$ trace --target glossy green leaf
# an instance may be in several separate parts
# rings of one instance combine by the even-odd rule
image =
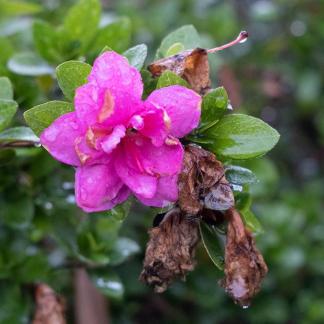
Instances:
[[[74,97],[76,88],[86,83],[87,82],[87,78],[91,70],[91,65],[82,62],[76,61],[68,61],[59,65],[56,69],[56,74],[59,85],[66,98],[72,101]]]
[[[263,155],[272,149],[277,143],[280,136],[278,132],[260,119],[246,115],[240,114],[232,114],[223,117],[217,124],[207,130],[204,134],[207,140],[206,147],[215,153],[226,158],[237,159],[247,159],[257,157]]]
[[[157,89],[173,85],[179,85],[187,87],[190,87],[188,83],[183,79],[173,72],[168,70],[166,72],[165,70],[159,78],[156,87]]]
[[[112,23],[101,28],[96,35],[94,43],[91,46],[91,50],[94,50],[98,52],[102,50],[106,46],[108,46],[117,52],[121,52],[125,50],[128,46],[130,41],[131,31],[131,23],[129,19],[125,17],[118,20]]]
[[[145,60],[147,56],[147,46],[144,44],[140,44],[129,49],[123,53],[123,57],[124,55],[128,60],[130,64],[136,68],[136,69],[141,70],[144,64]]]
[[[199,226],[202,242],[210,258],[214,264],[219,270],[223,270],[224,268],[224,250],[222,246],[221,247],[220,239],[215,230],[212,226],[207,225],[205,222],[201,221]]]
[[[246,168],[234,165],[228,165],[230,166],[226,166],[225,171],[226,179],[231,183],[240,185],[251,184],[257,181],[256,177],[252,171]]]
[[[124,291],[124,287],[119,277],[115,272],[110,269],[104,268],[104,269],[97,270],[99,269],[88,270],[91,280],[94,285],[101,293],[110,298],[116,299],[120,299],[123,297]]]
[[[170,46],[166,53],[166,57],[172,56],[177,54],[182,51],[184,51],[185,48],[183,44],[179,42],[177,42]]]
[[[115,265],[117,265],[123,262],[131,256],[139,252],[140,248],[137,242],[125,237],[121,237],[116,240],[116,241],[111,252],[109,254],[110,260],[110,264]]]
[[[12,85],[9,79],[10,78],[4,77],[0,77],[0,99],[11,100],[13,100],[13,90]]]
[[[200,130],[197,132],[202,132],[216,124],[223,116],[228,109],[228,96],[226,91],[223,87],[219,87],[204,95],[202,102],[202,106],[200,126]]]
[[[27,2],[29,1],[5,0],[0,0],[0,15],[24,15],[33,14],[38,12],[42,10],[41,6],[35,3]]]
[[[71,103],[60,101],[52,101],[36,106],[28,110],[24,113],[24,117],[26,122],[31,129],[38,135],[46,128],[56,119],[60,116],[66,113],[73,111],[73,106]]]
[[[20,75],[33,76],[39,76],[43,75],[52,74],[54,70],[48,63],[36,55],[28,52],[18,53],[11,57],[7,64],[8,69],[12,72]]]
[[[58,46],[58,37],[57,33],[53,27],[48,23],[44,21],[35,21],[33,25],[33,39],[37,50],[40,55],[41,56],[48,61],[54,63],[60,61],[62,58]]]
[[[78,53],[84,48],[88,45],[95,35],[99,23],[101,11],[100,0],[79,0],[68,12],[64,20],[64,36],[70,44],[73,43],[74,47]]]
[[[11,100],[0,99],[0,131],[7,127],[10,123],[16,112],[18,107],[17,103],[15,101]]]
[[[15,158],[16,154],[15,155],[15,150],[7,148],[3,148],[5,149],[0,149],[0,166],[5,165],[9,163]]]
[[[181,43],[184,50],[189,49],[193,49],[200,46],[201,39],[197,31],[193,25],[185,25],[172,32],[163,39],[160,46],[157,51],[156,55],[156,59],[161,59],[159,58],[167,57],[168,52],[172,46],[176,43]]]
[[[263,227],[262,226],[260,222],[250,209],[246,209],[248,210],[240,210],[240,213],[242,217],[242,219],[245,225],[250,231],[256,235],[258,235],[264,233]]]
[[[0,133],[0,143],[3,142],[11,142],[20,141],[35,142],[35,143],[39,142],[39,139],[32,130],[28,127],[23,126],[20,126],[16,127],[10,128]]]

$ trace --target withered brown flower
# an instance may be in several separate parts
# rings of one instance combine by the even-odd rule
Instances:
[[[172,281],[177,278],[184,279],[187,272],[193,270],[195,265],[194,258],[195,248],[199,240],[199,232],[197,219],[187,219],[183,213],[177,207],[168,212],[158,226],[150,229],[149,234],[150,238],[146,249],[143,270],[140,276],[140,280],[154,287],[155,292],[161,292],[165,291]]]
[[[226,212],[226,216],[228,219],[228,227],[225,251],[225,277],[221,282],[221,286],[225,288],[225,290],[234,300],[237,303],[244,307],[249,306],[251,300],[260,289],[262,279],[264,278],[267,273],[268,269],[263,257],[256,247],[254,239],[249,231],[244,226],[239,213],[233,207]]]

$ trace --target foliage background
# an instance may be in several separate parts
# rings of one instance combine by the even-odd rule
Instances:
[[[215,55],[211,57],[213,85],[224,85],[235,109],[261,118],[275,127],[281,134],[281,141],[267,159],[254,161],[248,165],[261,180],[251,188],[255,200],[253,209],[266,231],[258,237],[258,244],[269,266],[269,273],[262,290],[249,309],[243,310],[233,304],[216,283],[220,275],[202,250],[198,250],[198,266],[185,283],[178,282],[164,295],[156,295],[138,281],[147,236],[146,231],[151,224],[154,213],[135,205],[120,230],[121,236],[131,239],[118,242],[131,254],[138,252],[125,262],[121,263],[126,257],[117,253],[115,236],[121,224],[122,212],[111,216],[115,221],[107,222],[107,215],[96,215],[90,219],[74,206],[73,187],[73,170],[60,165],[38,147],[16,150],[17,158],[0,166],[0,323],[23,323],[29,321],[33,308],[30,282],[45,281],[68,299],[70,321],[73,317],[73,267],[79,259],[104,267],[89,271],[97,285],[99,279],[116,284],[99,287],[109,298],[109,313],[113,323],[258,323],[320,323],[324,321],[324,235],[324,221],[322,214],[324,201],[323,178],[324,143],[323,77],[324,55],[322,48],[324,33],[324,1],[307,0],[257,0],[224,1],[210,0],[156,0],[102,1],[105,12],[103,19],[107,22],[122,16],[129,17],[131,25],[125,25],[123,37],[112,38],[112,44],[122,51],[135,44],[144,43],[149,45],[149,62],[161,40],[168,32],[184,24],[192,23],[203,36],[203,41],[211,47],[233,39],[242,28],[250,32],[249,42]],[[26,1],[31,7],[5,10],[7,1],[0,0],[0,74],[9,76],[14,85],[14,96],[20,107],[12,125],[25,125],[22,116],[23,111],[35,105],[61,96],[55,80],[47,75],[23,76],[9,70],[7,63],[13,54],[25,51],[36,52],[32,31],[33,20],[42,19],[54,25],[61,24],[66,11],[74,2],[61,0]],[[73,55],[73,49],[67,48],[64,61]],[[93,55],[90,50],[83,54]],[[61,62],[51,62],[54,66]]]

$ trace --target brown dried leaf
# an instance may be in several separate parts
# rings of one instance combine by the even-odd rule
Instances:
[[[35,295],[36,308],[32,324],[65,324],[66,322],[64,315],[65,308],[65,304],[63,299],[54,292],[50,287],[45,284],[38,284],[36,288]]]
[[[225,277],[222,281],[221,284],[229,295],[234,299],[234,301],[244,307],[249,306],[251,299],[257,294],[260,289],[262,279],[264,278],[268,271],[268,269],[263,257],[256,247],[254,239],[249,231],[244,226],[239,213],[234,209],[232,208],[225,213],[229,220],[228,227],[225,251]]]
[[[216,159],[215,155],[195,145],[189,145],[185,147],[185,152],[182,171],[179,176],[178,184],[179,194],[179,205],[182,211],[188,214],[197,215],[204,207],[209,209],[218,210],[226,210],[234,205],[234,197],[230,187],[224,175],[225,172],[221,162]]]
[[[201,48],[197,48],[192,50],[187,50],[175,55],[165,58],[159,60],[154,62],[148,66],[149,71],[151,72],[154,77],[160,76],[164,71],[169,70],[175,73],[184,79],[189,83],[193,90],[200,94],[206,93],[210,88],[211,82],[209,76],[209,64],[208,59],[207,50]]]
[[[159,293],[164,292],[174,279],[179,278],[184,279],[187,272],[193,270],[195,265],[194,258],[195,248],[199,240],[199,232],[197,220],[190,220],[184,217],[179,209],[174,209],[166,214],[159,226],[152,228],[149,232],[150,239],[147,245],[144,263],[143,270],[140,276],[140,280],[155,288],[153,289]]]

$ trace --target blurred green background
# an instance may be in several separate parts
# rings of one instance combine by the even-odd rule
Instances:
[[[145,210],[135,204],[122,225],[123,211],[112,215],[113,221],[107,221],[107,215],[84,216],[74,205],[73,186],[73,170],[56,162],[43,150],[37,147],[16,150],[16,159],[0,166],[0,323],[29,323],[33,309],[33,305],[30,283],[45,281],[67,299],[69,322],[73,322],[73,266],[80,261],[91,265],[89,272],[95,283],[100,276],[106,282],[117,282],[121,285],[99,287],[109,300],[109,314],[111,323],[324,323],[324,179],[323,175],[324,149],[324,94],[323,90],[324,68],[324,1],[282,0],[198,0],[127,0],[102,0],[104,11],[102,23],[114,22],[123,17],[129,17],[131,24],[125,23],[124,31],[114,45],[121,52],[136,44],[145,43],[149,46],[149,63],[154,58],[155,50],[167,33],[185,24],[193,24],[201,35],[203,44],[209,47],[218,46],[236,37],[240,30],[247,30],[250,35],[248,42],[210,56],[213,86],[223,85],[227,89],[234,110],[259,117],[277,129],[281,135],[280,142],[267,158],[245,163],[255,172],[259,180],[251,189],[254,199],[253,209],[266,231],[257,237],[258,245],[269,267],[269,273],[260,292],[249,309],[242,309],[234,304],[217,284],[221,275],[213,265],[203,249],[199,249],[197,257],[198,265],[185,282],[177,282],[165,294],[157,295],[138,281],[147,237],[146,231],[152,222],[154,211]],[[0,75],[9,77],[13,83],[15,100],[19,103],[19,110],[13,125],[24,125],[22,113],[36,104],[62,97],[55,80],[49,76],[36,73],[32,76],[16,73],[13,56],[22,52],[37,52],[32,30],[33,22],[42,19],[54,26],[61,24],[66,11],[75,2],[62,0],[26,1],[29,6],[15,6],[18,2],[0,0]],[[67,49],[63,60],[74,58],[71,49]],[[122,238],[116,246],[118,228]],[[53,67],[61,62],[46,60]]]

